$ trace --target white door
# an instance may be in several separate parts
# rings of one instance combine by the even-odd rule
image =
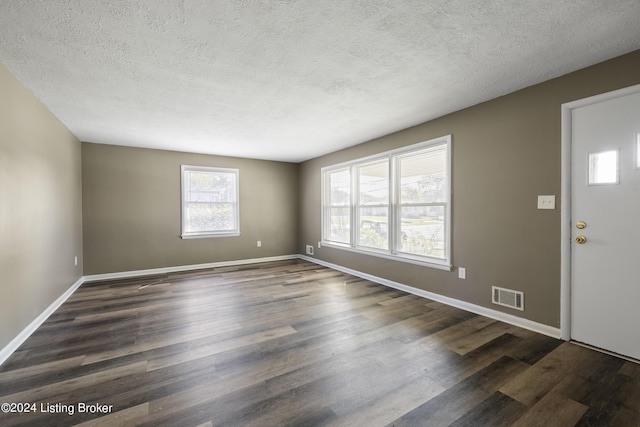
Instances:
[[[640,93],[634,93],[572,109],[571,167],[571,339],[640,360]]]

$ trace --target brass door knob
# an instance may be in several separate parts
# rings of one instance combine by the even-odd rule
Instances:
[[[586,243],[587,239],[585,236],[581,235],[580,235],[575,238],[575,242],[579,244],[583,244]]]
[[[586,222],[582,221],[578,221],[577,223],[576,221],[576,226],[578,229],[582,229],[586,228],[587,225]]]

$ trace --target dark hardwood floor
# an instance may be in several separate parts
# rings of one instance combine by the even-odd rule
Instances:
[[[29,404],[30,413],[0,413],[0,426],[65,426],[76,425],[217,426],[640,426],[640,365],[379,285],[304,261],[294,260],[105,282],[84,283],[0,368],[0,403],[14,403],[10,409],[21,409],[18,404]]]

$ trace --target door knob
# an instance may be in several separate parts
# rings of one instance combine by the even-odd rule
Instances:
[[[587,239],[585,236],[581,235],[580,235],[575,238],[575,242],[579,244],[583,244],[586,243]]]
[[[582,221],[578,221],[577,223],[576,221],[576,226],[578,229],[582,229],[586,228],[587,225],[586,222]]]

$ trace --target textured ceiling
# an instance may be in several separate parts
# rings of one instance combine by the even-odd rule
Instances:
[[[225,0],[4,0],[0,2],[0,59],[82,141],[297,162],[369,140],[640,48],[640,1],[636,0],[541,0],[524,2],[509,0],[406,0],[400,1],[360,0]]]

